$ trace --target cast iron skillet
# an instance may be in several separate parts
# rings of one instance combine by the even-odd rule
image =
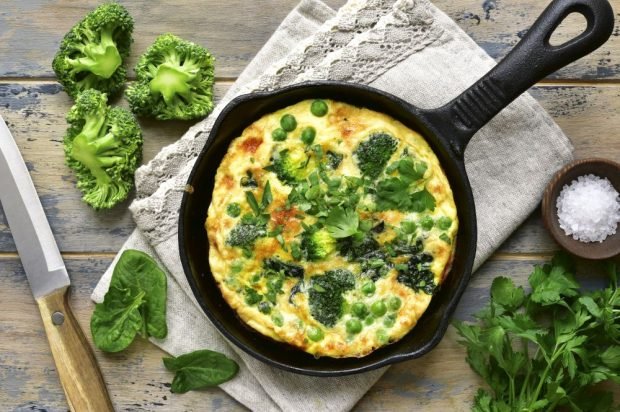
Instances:
[[[218,118],[188,180],[189,190],[184,194],[180,211],[179,230],[180,254],[185,273],[197,300],[208,317],[224,336],[249,354],[271,365],[297,373],[320,376],[335,376],[357,373],[421,356],[431,350],[443,337],[451,316],[470,278],[476,247],[476,218],[472,193],[464,166],[463,153],[471,137],[507,105],[545,76],[595,50],[609,38],[614,24],[613,12],[607,0],[555,0],[543,13],[512,52],[485,76],[454,100],[442,107],[431,110],[421,110],[389,94],[367,86],[337,82],[309,82],[266,93],[256,93],[240,96],[227,105]],[[250,329],[236,315],[223,298],[211,274],[208,263],[209,244],[204,226],[212,193],[216,171],[232,139],[240,135],[243,129],[262,116],[305,99],[318,98],[337,100],[388,114],[413,129],[421,132],[433,149],[449,179],[457,207],[460,225],[452,269],[415,328],[398,342],[386,346],[362,358],[316,358],[292,347],[274,341]],[[549,42],[552,33],[566,16],[574,12],[582,14],[587,22],[587,29],[576,38],[558,46],[551,46]]]

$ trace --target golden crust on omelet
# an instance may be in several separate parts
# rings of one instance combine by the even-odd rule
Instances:
[[[321,116],[313,115],[312,100],[306,100],[265,116],[254,122],[232,141],[218,169],[206,225],[209,241],[209,260],[211,271],[225,299],[243,321],[262,334],[297,347],[316,356],[357,357],[366,355],[379,347],[398,340],[413,328],[430,303],[433,292],[449,272],[458,227],[457,213],[451,189],[437,158],[421,135],[385,114],[326,99],[328,114]],[[361,171],[359,152],[362,143],[379,134],[393,138],[396,145],[379,178],[370,178]],[[400,180],[412,198],[425,191],[427,203],[391,208],[378,202],[391,180]],[[293,126],[282,119],[286,115],[293,116],[296,124],[283,141],[274,140],[274,130]],[[415,173],[403,165],[403,159],[420,168],[422,177],[405,180],[407,173]],[[332,279],[344,279],[342,294],[320,282]],[[296,166],[285,174],[274,165],[283,159]],[[317,253],[309,239],[319,231],[323,248]],[[314,141],[301,140],[308,127],[314,128]],[[328,277],[329,271],[340,271],[338,276]],[[364,245],[372,245],[372,250],[366,250]]]

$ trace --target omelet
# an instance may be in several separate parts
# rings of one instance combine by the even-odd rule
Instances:
[[[231,142],[217,172],[205,227],[209,240],[209,262],[212,273],[226,301],[249,327],[277,341],[284,342],[317,357],[362,357],[383,346],[399,340],[414,328],[449,272],[457,239],[458,223],[457,210],[448,180],[435,154],[422,136],[386,114],[332,100],[304,100],[257,119]]]

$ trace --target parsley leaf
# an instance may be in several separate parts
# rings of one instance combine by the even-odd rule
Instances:
[[[620,301],[617,282],[619,269],[613,264],[608,264],[607,269],[611,282],[609,288],[587,292],[581,291],[573,276],[575,268],[571,259],[565,254],[556,256],[550,264],[535,268],[529,278],[531,292],[527,293],[506,277],[496,277],[491,287],[489,305],[476,315],[477,323],[456,322],[455,326],[462,339],[460,343],[467,348],[467,361],[473,370],[485,380],[490,391],[479,389],[471,410],[478,411],[552,411],[558,408],[603,411],[612,410],[613,398],[611,393],[598,391],[592,394],[592,385],[607,380],[620,381]]]
[[[332,237],[337,239],[350,237],[357,233],[359,225],[359,216],[355,211],[339,207],[335,207],[330,210],[325,222],[327,231],[329,232]]]
[[[426,163],[422,162],[414,162],[412,158],[406,157],[390,165],[386,171],[390,172],[398,171],[399,177],[391,176],[377,182],[375,191],[376,199],[376,205],[378,210],[398,210],[414,212],[422,212],[426,210],[434,211],[436,204],[435,199],[427,189],[416,190],[418,185],[415,183],[422,180],[427,169]]]

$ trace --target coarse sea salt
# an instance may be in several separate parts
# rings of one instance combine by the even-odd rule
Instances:
[[[617,226],[620,221],[620,195],[611,184],[608,179],[589,174],[574,179],[570,185],[565,185],[557,199],[556,205],[560,226],[566,234],[581,242],[601,242],[611,235],[615,234]]]

